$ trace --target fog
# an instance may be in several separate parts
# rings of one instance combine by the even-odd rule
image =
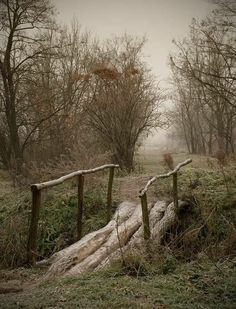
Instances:
[[[192,18],[203,18],[212,10],[213,5],[206,0],[111,0],[53,0],[58,13],[57,18],[63,23],[68,25],[75,17],[81,25],[91,31],[95,35],[102,39],[107,38],[113,35],[119,35],[125,33],[137,36],[146,36],[147,42],[144,51],[144,55],[147,62],[157,77],[162,81],[163,87],[169,74],[168,63],[168,54],[173,48],[172,39],[181,39],[187,34]]]
[[[144,57],[149,66],[157,77],[161,87],[168,88],[168,77],[170,73],[168,65],[168,54],[175,49],[172,40],[183,39],[188,32],[192,18],[204,18],[213,8],[213,4],[205,0],[118,0],[66,0],[53,0],[58,14],[57,18],[61,23],[69,25],[73,19],[78,20],[82,27],[88,30],[101,39],[109,38],[113,35],[120,35],[124,33],[137,36],[145,36],[147,39],[144,49]],[[161,128],[153,131],[144,142],[146,146],[153,146],[158,144],[160,148],[167,148],[171,146],[167,144],[166,136],[167,132]],[[171,106],[171,102],[168,101],[164,104]]]

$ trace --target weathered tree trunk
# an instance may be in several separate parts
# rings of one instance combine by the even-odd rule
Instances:
[[[21,171],[23,160],[22,152],[21,151],[20,140],[18,132],[16,110],[16,88],[14,85],[14,76],[13,78],[14,73],[11,62],[11,57],[13,41],[15,29],[14,27],[10,32],[7,43],[5,54],[4,61],[0,62],[0,73],[2,78],[3,84],[3,91],[5,102],[5,114],[7,126],[9,137],[9,143],[8,147],[11,149],[11,153],[14,161],[13,165],[17,175],[21,173]],[[9,161],[11,165],[13,163]]]
[[[47,260],[39,262],[39,264],[50,265],[45,277],[46,280],[57,276],[65,276],[78,275],[84,272],[100,269],[108,265],[113,261],[120,258],[123,253],[135,246],[140,244],[144,241],[143,237],[142,216],[141,205],[129,202],[122,202],[119,206],[112,219],[104,228],[89,234],[84,237],[79,241],[55,254]],[[167,206],[165,202],[159,201],[155,204],[149,204],[151,237],[155,242],[158,245],[168,229],[176,222],[177,216],[173,202]],[[181,201],[178,206],[184,205]]]

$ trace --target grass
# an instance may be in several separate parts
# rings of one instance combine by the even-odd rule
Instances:
[[[90,308],[178,308],[231,308],[235,308],[236,302],[236,296],[235,292],[236,284],[236,261],[218,262],[214,264],[208,260],[196,261],[184,265],[180,265],[173,271],[165,275],[160,273],[155,269],[145,276],[136,278],[125,275],[121,273],[119,268],[112,268],[108,270],[95,273],[89,273],[77,278],[66,278],[54,281],[48,284],[26,290],[22,293],[11,295],[4,295],[0,296],[0,308]]]
[[[208,168],[207,157],[191,156],[193,160],[192,164],[183,168],[179,174],[179,197],[190,201],[201,213],[202,219],[207,221],[204,226],[210,236],[209,242],[213,241],[217,243],[221,240],[227,238],[227,233],[236,234],[232,232],[236,225],[236,214],[235,210],[236,200],[236,168],[235,164],[225,168],[225,178],[217,165],[213,160],[214,167]],[[76,217],[77,211],[76,186],[75,182],[70,181],[44,192],[39,223],[38,251],[39,258],[48,256],[76,241]],[[13,189],[6,174],[2,170],[0,175],[2,187],[0,194],[0,249],[3,253],[0,257],[0,267],[13,267],[23,265],[25,258],[27,238],[31,207],[31,196],[29,188]],[[157,153],[157,149],[152,149],[148,152],[141,151],[138,157],[139,164],[142,168],[142,172],[124,176],[117,174],[114,182],[113,195],[114,209],[120,201],[129,199],[139,201],[138,192],[146,183],[150,176],[167,170],[163,163],[163,156]],[[106,224],[106,204],[107,174],[101,174],[97,178],[85,177],[85,199],[83,233],[85,234],[100,228]],[[148,193],[148,202],[159,199],[172,200],[172,190],[171,179],[157,181],[150,189]],[[183,153],[173,155],[175,164],[186,159],[187,155]],[[200,228],[203,220],[197,220],[196,228]],[[194,182],[198,185],[193,188]],[[227,179],[227,189],[225,183]]]
[[[165,151],[160,152],[158,148],[159,147],[143,147],[137,155],[138,162],[139,162],[138,166],[140,166],[140,169],[142,173],[153,174],[155,175],[163,172],[164,166],[163,153],[164,155]],[[191,158],[193,161],[191,164],[192,167],[197,168],[201,166],[203,168],[207,168],[208,166],[207,162],[207,158],[204,156],[188,154],[184,152],[180,153],[172,153],[174,160],[175,165],[177,165],[177,163],[181,162],[187,159],[187,158]]]
[[[76,198],[77,187],[74,181],[70,181],[51,189],[43,191],[38,229],[38,258],[46,257],[76,241],[77,196]],[[23,266],[26,259],[26,248],[30,218],[31,206],[31,194],[29,188],[24,188],[16,189],[12,188],[1,193],[0,198],[0,251],[4,253],[0,255],[0,268]],[[103,227],[106,223],[106,204],[107,174],[92,179],[87,176],[85,186],[83,225],[83,235]],[[113,210],[118,202],[116,192],[114,189]]]
[[[16,294],[0,295],[0,308],[189,308],[236,308],[235,288],[236,276],[235,268],[236,220],[236,165],[232,162],[224,168],[224,176],[213,157],[209,166],[208,158],[202,156],[189,156],[193,159],[193,163],[183,168],[178,177],[179,189],[179,197],[190,202],[192,214],[190,219],[174,226],[170,234],[178,236],[171,239],[167,238],[163,240],[168,253],[152,252],[157,257],[153,261],[140,265],[144,268],[142,275],[135,276],[117,264],[105,271],[85,274],[77,278],[67,278],[54,281],[37,287],[33,285],[21,293]],[[22,265],[24,261],[31,203],[31,196],[28,188],[19,190],[12,188],[6,174],[0,171],[0,180],[3,185],[0,194],[0,251],[4,253],[0,257],[0,266],[5,267],[13,267]],[[40,256],[49,256],[54,252],[74,242],[76,229],[76,184],[72,181],[45,192],[43,199],[43,205],[40,218],[38,250]],[[163,165],[162,155],[153,150],[140,153],[138,157],[139,163],[139,169],[131,175],[116,175],[114,185],[114,209],[119,201],[128,199],[137,200],[138,191],[146,183],[150,176],[164,172],[168,169]],[[98,177],[86,179],[86,186],[84,220],[84,235],[105,225],[107,174],[103,174]],[[158,199],[172,200],[172,190],[171,179],[166,179],[154,184],[148,194],[148,201],[154,201]],[[27,282],[30,278],[39,276],[36,269],[20,269],[18,279]],[[189,157],[185,154],[174,154],[175,165]],[[141,257],[137,253],[135,257],[130,263],[131,268],[135,266]],[[15,279],[15,274],[10,279],[3,276],[3,280]]]

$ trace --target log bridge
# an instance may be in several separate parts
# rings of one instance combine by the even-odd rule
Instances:
[[[125,221],[120,223],[124,233],[124,244],[128,249],[127,241],[135,232],[138,237],[134,238],[133,244],[142,235],[143,240],[148,241],[151,236],[151,232],[153,229],[153,236],[158,236],[166,225],[166,218],[171,223],[175,217],[175,213],[179,206],[178,197],[178,184],[177,179],[180,168],[192,162],[191,158],[179,164],[168,173],[155,176],[150,179],[145,186],[139,192],[139,197],[141,201],[141,205],[140,209],[134,204],[121,203],[111,221],[112,193],[112,187],[114,175],[114,170],[120,166],[113,164],[108,164],[88,170],[80,170],[50,181],[31,185],[32,199],[32,207],[31,218],[27,248],[27,260],[29,264],[33,265],[36,261],[38,223],[41,203],[41,191],[54,186],[60,184],[69,179],[76,177],[77,179],[78,210],[77,215],[77,234],[78,242],[71,246],[53,255],[50,261],[63,258],[63,263],[68,266],[66,269],[71,267],[72,256],[75,255],[74,259],[79,261],[81,259],[86,260],[85,256],[91,251],[94,256],[87,257],[92,261],[92,264],[87,263],[85,268],[83,264],[82,270],[89,266],[95,268],[98,264],[105,265],[101,259],[101,254],[96,253],[96,248],[107,253],[111,245],[115,244],[114,249],[110,253],[110,257],[116,256],[115,251],[117,246],[120,242],[116,229],[118,230],[117,223],[118,218],[125,209],[124,215]],[[109,168],[109,176],[107,194],[107,226],[102,229],[88,235],[81,239],[82,233],[83,200],[84,186],[84,175],[95,173]],[[161,202],[157,202],[154,206],[151,212],[147,200],[147,191],[152,184],[159,179],[167,178],[173,176],[173,205],[166,206]],[[61,261],[58,261],[60,267],[57,268],[56,272],[61,271]],[[104,247],[99,249],[99,238]],[[165,209],[165,218],[161,220],[163,212]],[[156,224],[158,215],[160,217],[158,225]],[[126,228],[130,225],[130,231]],[[150,219],[151,221],[151,229],[150,226]],[[90,249],[94,246],[94,249]],[[75,271],[78,273],[78,269]]]

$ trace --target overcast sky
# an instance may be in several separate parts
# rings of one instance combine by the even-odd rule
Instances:
[[[169,71],[167,63],[170,51],[174,49],[171,39],[181,39],[187,34],[189,25],[193,17],[198,18],[202,18],[208,14],[213,8],[212,4],[206,0],[53,0],[58,13],[58,20],[65,24],[69,24],[73,18],[77,18],[81,25],[91,31],[100,38],[107,38],[113,34],[118,35],[124,33],[141,36],[146,35],[148,40],[146,44],[144,52],[146,56],[146,60],[149,64],[154,72],[162,81],[168,77]]]

